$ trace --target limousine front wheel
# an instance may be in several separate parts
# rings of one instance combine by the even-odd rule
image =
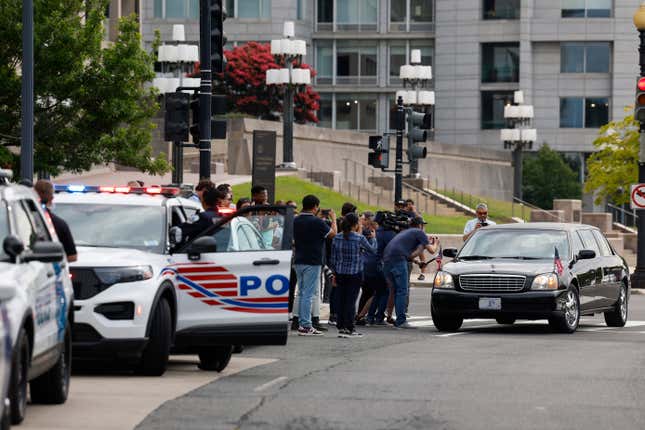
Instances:
[[[562,303],[562,315],[549,318],[549,324],[555,331],[563,333],[571,333],[575,332],[578,326],[580,317],[580,308],[578,292],[575,288],[571,287],[567,292]]]
[[[432,306],[431,311],[432,320],[435,326],[438,331],[454,332],[459,330],[463,323],[463,317],[456,316],[452,315],[443,315],[437,311]]]

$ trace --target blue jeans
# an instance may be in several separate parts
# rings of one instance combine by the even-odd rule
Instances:
[[[398,326],[406,322],[406,311],[408,291],[409,276],[408,271],[408,263],[404,260],[399,261],[389,262],[384,264],[384,273],[386,277],[392,284],[395,292],[395,304],[396,318],[395,325]]]
[[[311,307],[314,294],[318,294],[318,284],[321,272],[321,265],[308,265],[296,264],[295,269],[298,282],[299,294],[300,298],[298,315],[299,319],[299,323],[301,327],[308,328],[312,326],[311,317]]]
[[[375,284],[375,292],[367,317],[367,321],[371,324],[376,322],[380,323],[384,321],[385,317],[385,312],[387,305],[389,294],[385,277],[381,268],[379,268],[374,280]]]

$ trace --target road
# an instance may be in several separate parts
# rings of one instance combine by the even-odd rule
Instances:
[[[429,289],[413,289],[410,312],[417,330],[396,330],[389,328],[365,328],[363,339],[338,339],[331,330],[324,338],[290,337],[288,347],[248,347],[241,356],[235,355],[227,375],[210,381],[215,375],[198,371],[193,367],[170,370],[163,378],[135,378],[125,375],[107,377],[110,389],[119,389],[123,397],[117,401],[132,405],[123,411],[105,395],[105,377],[77,376],[72,380],[72,397],[82,395],[88,408],[99,392],[98,416],[134,415],[122,427],[87,420],[91,414],[84,410],[83,428],[130,428],[125,425],[142,420],[136,428],[140,430],[161,429],[409,429],[608,429],[645,429],[645,408],[642,403],[645,393],[645,296],[632,295],[629,325],[622,329],[607,329],[601,316],[583,319],[579,331],[573,335],[552,334],[544,322],[519,323],[513,326],[500,326],[489,320],[469,321],[458,334],[442,334],[435,330],[428,315]],[[64,412],[79,415],[72,403],[57,408],[58,426],[46,426],[53,408],[30,407],[25,428],[65,428]],[[155,394],[137,414],[133,414],[140,391]],[[177,380],[192,379],[192,385],[169,392],[166,380]],[[34,422],[44,423],[41,427],[32,426]]]

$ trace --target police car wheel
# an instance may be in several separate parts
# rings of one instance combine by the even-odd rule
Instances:
[[[27,398],[27,381],[30,362],[30,346],[26,330],[21,327],[17,340],[12,362],[10,385],[9,390],[11,422],[14,425],[21,423],[25,418]]]
[[[233,348],[233,353],[234,353],[238,354],[243,352],[244,350],[244,345],[235,345]]]
[[[69,320],[66,325],[62,351],[56,364],[44,374],[31,381],[30,386],[31,399],[33,403],[46,404],[64,404],[68,396],[71,371],[71,330]]]
[[[233,350],[233,345],[227,345],[225,346],[218,346],[202,350],[198,353],[200,361],[199,368],[203,370],[221,372],[226,368],[230,361]]]
[[[164,374],[166,370],[171,346],[172,326],[172,316],[170,306],[166,299],[159,300],[159,302],[153,314],[149,339],[136,373],[146,376],[160,376]]]

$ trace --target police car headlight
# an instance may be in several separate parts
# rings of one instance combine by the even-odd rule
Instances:
[[[559,284],[558,277],[555,273],[551,273],[547,274],[537,275],[532,284],[531,289],[534,290],[554,290],[558,289]]]
[[[146,280],[152,278],[153,274],[151,266],[133,266],[131,267],[117,267],[95,268],[94,271],[96,275],[102,283],[108,286],[119,283],[133,282]]]
[[[440,289],[454,289],[454,283],[452,275],[446,272],[440,271],[436,273],[434,281],[434,287]]]

